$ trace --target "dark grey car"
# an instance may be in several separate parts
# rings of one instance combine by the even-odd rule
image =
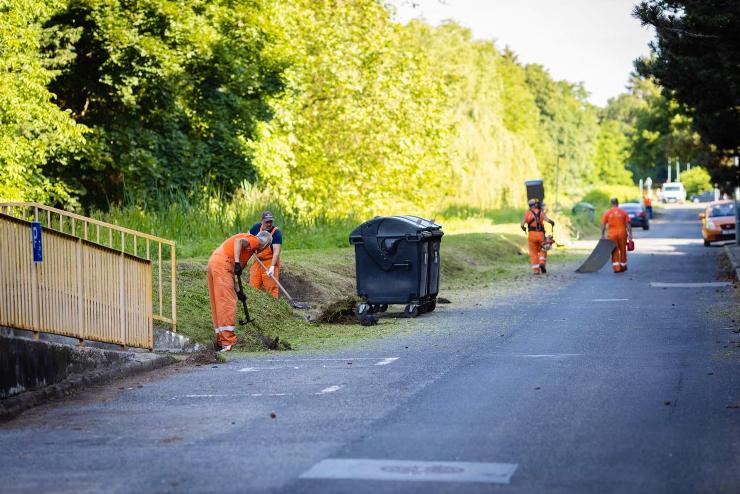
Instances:
[[[629,203],[624,203],[620,205],[621,209],[628,213],[632,227],[641,227],[645,230],[649,230],[650,226],[647,212],[644,206],[641,203],[631,202]]]

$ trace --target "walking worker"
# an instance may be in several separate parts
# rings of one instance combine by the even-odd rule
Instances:
[[[650,197],[646,194],[643,201],[646,209],[647,214],[649,219],[653,219],[653,212],[652,203]]]
[[[523,231],[528,234],[528,243],[531,265],[534,275],[547,272],[546,267],[547,251],[543,249],[545,238],[544,222],[548,222],[554,227],[555,222],[547,217],[546,213],[543,209],[539,199],[530,199],[528,202],[530,208],[525,214],[520,226]]]
[[[265,266],[265,269],[257,262],[253,263],[250,269],[250,277],[249,281],[250,285],[257,289],[262,289],[277,299],[279,295],[279,289],[275,280],[279,279],[281,249],[282,245],[282,233],[274,224],[274,219],[273,214],[269,211],[262,212],[261,221],[253,225],[250,229],[251,234],[256,235],[260,232],[264,231],[270,233],[272,238],[272,244],[257,254],[256,255]]]
[[[270,245],[272,241],[271,235],[267,232],[259,232],[258,235],[239,233],[225,240],[212,254],[208,263],[207,274],[213,325],[217,340],[217,346],[220,351],[229,351],[237,340],[235,329],[237,318],[237,299],[246,301],[246,296],[240,291],[237,297],[234,276],[239,275],[253,253],[262,251]]]
[[[628,213],[619,207],[618,199],[616,197],[611,199],[611,208],[605,212],[602,217],[601,238],[607,238],[614,241],[616,245],[612,253],[612,264],[614,273],[627,272],[627,242],[632,239],[632,230]]]

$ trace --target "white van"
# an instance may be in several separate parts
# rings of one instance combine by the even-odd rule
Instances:
[[[678,182],[672,183],[666,183],[662,186],[662,190],[661,201],[665,203],[669,203],[673,202],[684,203],[686,199],[686,191],[682,183]]]

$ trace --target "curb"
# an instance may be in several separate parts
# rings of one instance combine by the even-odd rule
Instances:
[[[724,245],[723,248],[735,271],[737,280],[740,280],[740,247],[734,246],[732,248],[728,245]]]
[[[102,384],[141,373],[164,367],[178,361],[171,355],[156,355],[142,360],[137,360],[111,368],[98,370],[82,374],[73,374],[57,384],[46,386],[37,390],[25,392],[19,395],[7,398],[0,402],[0,423],[9,421],[28,409],[62,397],[68,396],[89,386]]]

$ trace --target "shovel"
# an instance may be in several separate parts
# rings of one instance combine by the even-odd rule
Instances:
[[[246,318],[238,320],[240,325],[245,325],[252,323],[256,330],[255,332],[250,332],[250,335],[254,336],[262,345],[271,350],[274,350],[278,348],[278,337],[273,340],[265,336],[259,326],[257,325],[255,320],[249,314],[246,298],[245,296],[241,301],[243,306],[245,317]],[[238,286],[237,295],[244,293],[241,277],[240,275],[236,275],[237,283]]]
[[[274,281],[290,303],[292,307],[299,309],[309,309],[310,305],[306,303],[298,302],[293,299],[287,291],[278,280],[274,276],[270,275],[270,278]],[[267,272],[267,269],[263,262],[255,255],[253,254],[256,262]]]

